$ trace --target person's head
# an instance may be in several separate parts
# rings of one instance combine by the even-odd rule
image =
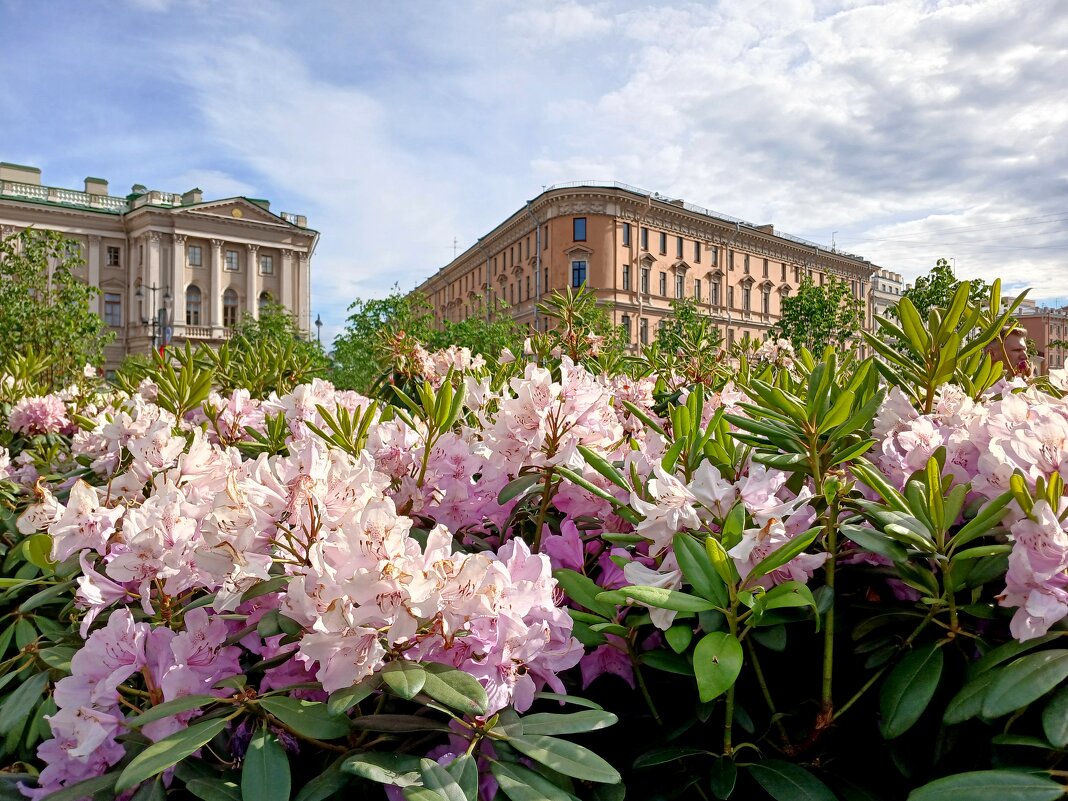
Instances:
[[[1024,329],[1011,327],[1003,330],[998,338],[994,339],[987,347],[986,351],[991,357],[993,361],[1003,363],[1011,377],[1031,375],[1031,367],[1028,359],[1027,342],[1027,334]]]

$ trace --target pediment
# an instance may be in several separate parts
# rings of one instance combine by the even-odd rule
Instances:
[[[672,269],[678,272],[686,273],[690,268],[690,267],[686,262],[682,260],[678,260],[672,265]]]
[[[176,210],[176,214],[184,214],[197,217],[211,217],[273,225],[281,227],[291,227],[289,222],[243,197],[237,197],[198,204]]]

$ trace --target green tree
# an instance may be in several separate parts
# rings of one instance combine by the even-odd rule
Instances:
[[[672,300],[672,314],[658,332],[654,344],[646,350],[646,356],[660,372],[684,375],[692,383],[706,383],[712,385],[715,379],[725,372],[725,365],[721,348],[723,336],[713,319],[700,311],[694,298]]]
[[[854,296],[849,285],[844,281],[830,275],[825,285],[819,286],[813,283],[810,278],[803,279],[796,294],[783,298],[781,319],[769,332],[770,336],[789,340],[796,351],[803,347],[819,355],[829,343],[845,346],[856,338],[862,327],[864,308],[863,302]]]
[[[466,347],[490,361],[495,361],[504,346],[514,351],[522,345],[524,328],[502,313],[490,319],[480,316],[472,316],[460,322],[446,321],[439,325],[426,298],[418,293],[403,294],[396,286],[386,298],[368,300],[358,299],[350,305],[346,328],[334,341],[332,353],[333,372],[332,377],[338,387],[367,391],[386,374],[411,372],[410,360],[417,344],[433,351],[451,346]]]
[[[902,297],[908,297],[921,317],[926,320],[929,309],[933,307],[944,309],[948,308],[955,293],[962,281],[957,279],[949,262],[945,258],[937,259],[936,265],[925,275],[918,277],[911,288],[902,293]],[[969,304],[981,307],[990,293],[990,287],[983,279],[969,280]],[[898,318],[897,305],[887,311],[892,318]]]
[[[321,372],[325,373],[329,366],[329,361],[318,342],[308,338],[298,327],[294,317],[285,306],[277,303],[268,303],[259,309],[258,317],[246,313],[233,331],[234,338],[241,338],[255,352],[270,352],[292,344],[294,352],[312,364]]]
[[[98,288],[89,286],[75,275],[74,271],[83,264],[79,244],[55,232],[26,229],[0,240],[0,353],[32,354],[46,365],[38,379],[47,387],[58,387],[78,377],[86,363],[98,367],[103,363],[104,347],[115,336],[91,308],[91,302],[100,293]]]

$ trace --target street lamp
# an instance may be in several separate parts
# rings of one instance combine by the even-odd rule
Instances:
[[[152,337],[152,350],[155,351],[157,347],[157,341],[163,339],[168,325],[167,307],[172,302],[172,296],[169,287],[165,288],[154,285],[147,287],[151,295],[151,317],[147,318],[142,314],[141,321],[142,325],[151,325]],[[140,302],[144,300],[146,287],[140,285],[136,290],[135,296]],[[156,302],[156,294],[163,290],[163,306],[157,307]],[[169,343],[163,341],[164,345]]]
[[[317,339],[319,344],[321,345],[321,331],[323,323],[319,314],[318,313],[316,318],[315,323],[317,330]]]

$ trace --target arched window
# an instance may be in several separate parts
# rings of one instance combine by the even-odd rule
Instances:
[[[185,319],[186,325],[198,326],[201,325],[201,316],[202,296],[201,291],[196,285],[190,285],[186,291],[186,302]]]
[[[258,310],[262,313],[267,307],[273,303],[273,299],[270,293],[265,291],[258,296]]]
[[[237,322],[238,304],[238,298],[237,293],[231,288],[227,288],[223,294],[223,325],[230,328],[235,327]]]

